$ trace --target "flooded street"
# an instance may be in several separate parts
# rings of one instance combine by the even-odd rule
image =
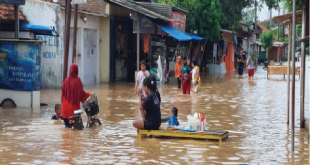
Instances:
[[[160,85],[159,87],[162,97],[161,111],[163,116],[168,115],[173,105],[179,109],[179,121],[185,125],[187,115],[197,112],[203,112],[207,120],[207,129],[229,130],[229,138],[223,141],[220,147],[218,141],[212,141],[172,138],[147,138],[140,141],[137,139],[136,132],[132,125],[133,120],[139,117],[138,104],[138,98],[133,97],[134,84],[121,83],[111,84],[103,84],[96,86],[86,86],[85,91],[94,91],[98,97],[100,106],[100,116],[103,126],[90,129],[86,128],[82,131],[71,131],[64,128],[63,122],[49,120],[54,112],[53,105],[60,102],[61,90],[41,90],[41,102],[49,104],[49,108],[43,107],[39,109],[0,109],[0,164],[198,164],[240,164],[244,163],[257,164],[309,164],[309,144],[307,132],[299,128],[299,105],[300,79],[296,75],[296,102],[295,151],[291,152],[291,143],[290,128],[286,123],[287,116],[286,101],[287,82],[283,80],[283,76],[272,75],[267,81],[266,71],[260,67],[254,76],[254,81],[248,81],[246,73],[242,80],[233,74],[203,74],[200,94],[183,95],[181,90],[177,89],[177,84],[172,82],[168,85]],[[308,118],[309,100],[308,71],[306,80],[305,115]],[[84,124],[86,124],[86,116],[84,113],[83,118]]]

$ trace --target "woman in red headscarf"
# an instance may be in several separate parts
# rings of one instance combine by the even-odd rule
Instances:
[[[63,104],[62,116],[66,127],[70,129],[70,124],[68,118],[72,116],[74,116],[74,111],[80,109],[80,102],[85,102],[87,98],[91,95],[93,96],[96,94],[92,93],[90,94],[84,91],[82,83],[79,77],[78,76],[78,67],[77,65],[73,63],[70,67],[69,77],[67,77],[63,83],[62,88],[62,106]]]

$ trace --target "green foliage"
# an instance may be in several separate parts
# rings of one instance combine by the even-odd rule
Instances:
[[[289,12],[292,12],[293,11],[292,6],[292,0],[280,0],[285,4],[283,5],[285,9]],[[301,10],[301,6],[302,2],[301,0],[297,0],[296,3],[296,11],[299,10]]]
[[[220,0],[220,1],[222,5],[222,10],[224,14],[223,21],[221,24],[221,27],[225,29],[225,28],[238,27],[240,22],[242,21],[243,15],[243,9],[254,5],[254,0]],[[253,16],[253,20],[254,22],[254,18]]]
[[[278,7],[278,0],[263,0],[266,5],[270,11],[270,9],[277,9]]]
[[[273,34],[272,30],[267,31],[269,32],[263,32],[260,36],[260,41],[262,45],[263,48],[266,49],[271,48],[273,45]]]
[[[249,25],[250,25],[254,24],[255,18],[255,11],[253,8],[252,10],[246,11],[242,13],[242,23]]]
[[[189,11],[187,14],[186,31],[193,33],[196,30],[198,30],[198,34],[204,37],[208,38],[209,41],[217,42],[221,37],[220,28],[226,28],[235,27],[239,24],[242,19],[242,10],[246,7],[251,6],[254,0],[154,0],[158,3],[173,5]]]

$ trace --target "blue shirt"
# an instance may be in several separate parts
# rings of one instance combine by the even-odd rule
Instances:
[[[179,126],[179,123],[177,117],[173,116],[172,115],[168,124],[169,128],[171,126]]]

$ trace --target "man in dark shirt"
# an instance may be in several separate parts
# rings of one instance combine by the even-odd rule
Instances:
[[[144,124],[144,129],[149,130],[158,130],[161,124],[161,117],[160,106],[160,102],[156,92],[152,92],[146,97],[142,105],[143,109],[147,112],[146,113]]]
[[[245,60],[245,55],[243,51],[243,49],[241,49],[240,52],[240,54],[237,59],[238,63],[238,70],[239,76],[242,76],[243,74],[244,66],[246,59]]]

